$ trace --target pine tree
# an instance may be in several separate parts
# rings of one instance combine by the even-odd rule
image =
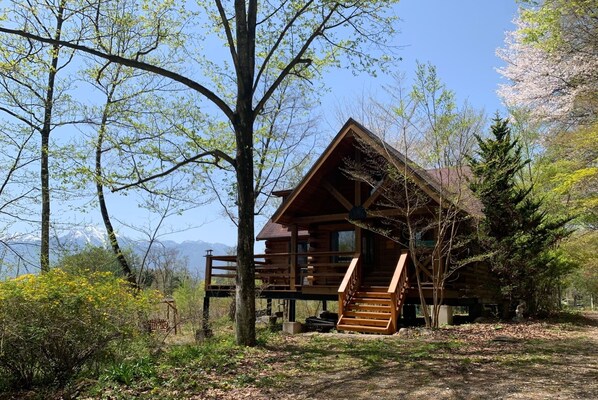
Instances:
[[[522,159],[522,149],[517,140],[513,138],[507,121],[496,117],[491,128],[493,137],[486,139],[476,136],[479,147],[476,158],[468,158],[473,175],[470,187],[482,203],[484,215],[480,235],[481,246],[490,255],[489,259],[493,270],[499,277],[502,291],[511,307],[524,300],[531,314],[537,312],[539,303],[538,294],[546,291],[545,282],[555,282],[553,275],[562,269],[550,267],[555,261],[549,256],[549,251],[560,239],[568,234],[565,225],[569,219],[551,220],[547,214],[542,211],[542,200],[532,198],[531,193],[532,187],[525,187],[518,178],[519,173],[531,161]]]

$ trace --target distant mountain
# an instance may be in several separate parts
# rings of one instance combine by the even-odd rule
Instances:
[[[24,235],[8,238],[0,238],[0,277],[10,276],[37,271],[39,263],[40,239],[29,235]],[[205,271],[205,256],[207,250],[212,250],[213,255],[224,255],[234,253],[233,248],[221,243],[211,243],[200,240],[194,241],[185,241],[181,243],[170,240],[159,240],[153,243],[153,249],[165,249],[175,251],[179,260],[184,264],[192,275],[203,278]],[[104,230],[94,227],[86,227],[79,230],[72,230],[51,239],[51,249],[61,249],[51,254],[51,262],[57,262],[61,255],[67,253],[73,253],[83,249],[88,246],[108,247],[108,239]],[[125,249],[130,249],[137,255],[141,257],[147,250],[149,242],[144,240],[136,240],[126,237],[119,237],[120,245]]]

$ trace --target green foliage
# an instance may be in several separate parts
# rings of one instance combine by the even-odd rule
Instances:
[[[109,249],[103,247],[89,246],[75,254],[70,254],[65,256],[60,260],[59,264],[64,271],[76,275],[91,272],[109,272],[117,276],[122,276],[122,269],[114,253]]]
[[[582,293],[592,295],[598,298],[598,260],[596,256],[596,249],[598,249],[598,231],[584,231],[573,235],[561,245],[562,250],[578,267],[571,276],[571,283],[573,287]]]
[[[567,31],[572,29],[580,29],[584,27],[588,35],[593,34],[588,28],[592,26],[593,22],[598,16],[598,8],[595,0],[553,0],[535,1],[535,0],[520,1],[524,7],[521,12],[521,18],[527,23],[528,27],[522,31],[524,36],[525,42],[536,45],[550,52],[555,50],[564,46],[575,45],[572,43],[567,43]]]
[[[522,150],[517,140],[512,138],[508,122],[497,117],[492,128],[493,137],[485,140],[477,136],[479,147],[478,158],[470,158],[470,164],[474,177],[470,187],[483,203],[484,218],[481,231],[481,246],[488,252],[493,269],[500,278],[503,292],[512,304],[516,301],[526,301],[529,310],[535,314],[544,304],[539,303],[538,298],[546,298],[546,292],[552,291],[569,268],[569,264],[553,252],[554,245],[569,233],[564,227],[569,220],[565,218],[554,218],[543,212],[543,201],[531,196],[532,188],[523,186],[517,176],[530,160],[522,160]]]
[[[548,140],[546,151],[536,164],[538,175],[539,192],[546,194],[551,203],[551,211],[560,215],[572,214],[575,218],[575,223],[587,229],[597,230],[598,224],[598,124],[593,126],[559,133]]]
[[[173,297],[176,303],[180,318],[182,323],[190,323],[191,326],[194,332],[200,328],[203,314],[204,283],[201,281],[188,277],[182,281],[179,287],[174,290]]]
[[[495,119],[495,123],[492,127],[493,138],[483,139],[477,135],[480,159],[470,158],[470,165],[475,178],[470,187],[483,202],[486,228],[496,240],[500,241],[507,237],[512,236],[513,232],[517,230],[520,223],[518,216],[520,207],[529,194],[529,189],[518,187],[517,182],[517,174],[528,164],[530,160],[523,160],[521,154],[522,150],[517,141],[512,139],[508,124],[506,120]]]
[[[148,311],[154,295],[149,293],[134,294],[126,282],[106,272],[90,272],[86,274],[72,274],[59,269],[54,269],[42,275],[25,275],[0,283],[0,378],[7,384],[17,387],[29,387],[36,384],[64,384],[76,373],[105,356],[111,345],[139,335],[139,318]]]
[[[535,191],[543,196],[548,212],[553,215],[565,217],[570,215],[574,218],[572,223],[580,230],[561,244],[559,250],[559,259],[564,260],[572,272],[567,282],[575,295],[591,295],[598,296],[598,268],[595,255],[598,244],[598,169],[598,125],[594,125],[561,132],[547,139],[545,152],[539,157],[534,165],[537,178]]]

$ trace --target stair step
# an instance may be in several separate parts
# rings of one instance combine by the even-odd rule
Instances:
[[[346,324],[361,326],[372,326],[387,327],[389,320],[389,318],[383,319],[358,318],[348,318],[344,316],[339,321],[341,325]]]
[[[386,292],[378,291],[371,291],[373,292],[367,291],[361,291],[361,288],[360,291],[356,292],[355,297],[368,298],[390,298],[390,294]]]
[[[348,311],[367,311],[386,312],[390,312],[391,308],[390,304],[384,305],[368,305],[350,304],[347,308]]]
[[[385,312],[377,312],[367,311],[359,309],[353,310],[344,312],[343,316],[361,318],[386,319],[384,320],[388,321],[391,316],[391,314],[389,310]]]
[[[360,290],[370,292],[387,292],[388,288],[388,285],[362,285],[360,288]]]
[[[361,297],[354,297],[351,301],[352,304],[359,304],[363,303],[372,304],[377,304],[390,305],[390,301],[391,302],[389,298],[381,298]]]
[[[391,281],[391,277],[387,279],[365,280],[364,279],[363,285],[372,286],[386,286],[387,289]]]
[[[348,324],[338,324],[336,327],[337,330],[370,333],[388,334],[389,332],[386,327],[363,326],[352,325]]]

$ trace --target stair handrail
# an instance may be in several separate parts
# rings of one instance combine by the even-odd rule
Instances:
[[[343,316],[345,308],[349,303],[351,299],[358,290],[360,286],[362,273],[361,272],[361,253],[355,253],[352,259],[345,275],[338,290],[339,300],[339,311],[338,309],[339,320]]]
[[[391,300],[391,321],[390,325],[394,331],[397,327],[402,305],[405,297],[408,284],[407,264],[408,258],[408,251],[403,251],[400,256],[396,267],[387,293],[390,294]]]

